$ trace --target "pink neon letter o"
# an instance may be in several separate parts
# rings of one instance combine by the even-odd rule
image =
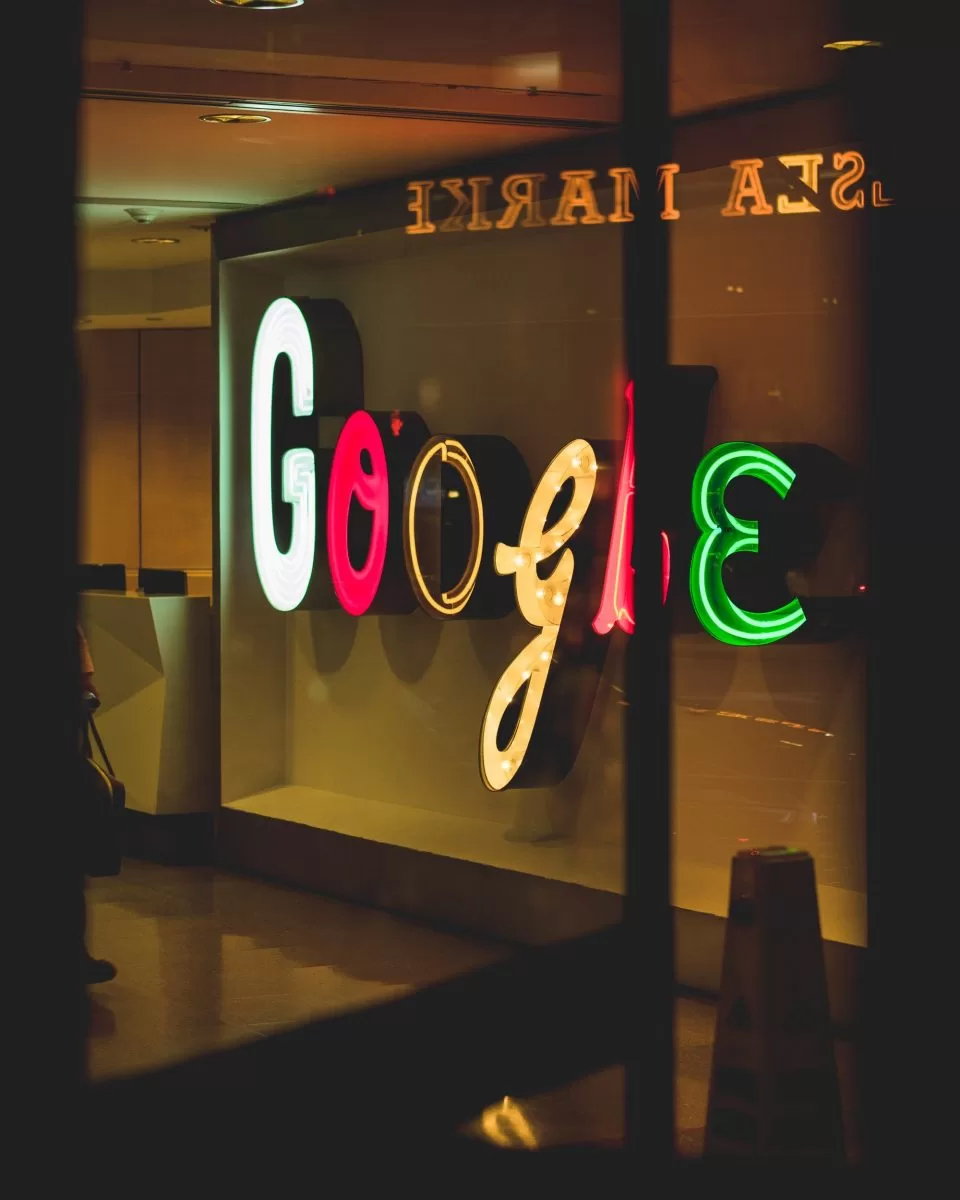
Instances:
[[[359,411],[352,414],[343,427],[335,448],[329,485],[327,511],[327,547],[332,581],[338,601],[347,612],[356,616],[362,615],[372,604],[380,584],[386,558],[389,516],[389,488],[385,451],[376,424],[367,412]],[[366,562],[357,570],[350,561],[348,550],[348,527],[350,504],[354,498],[365,509],[374,515]],[[368,451],[372,465],[372,474],[367,474],[360,463],[362,450]]]

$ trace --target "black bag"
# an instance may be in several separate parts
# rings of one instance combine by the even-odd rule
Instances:
[[[86,874],[92,877],[114,876],[120,873],[122,857],[122,827],[125,802],[125,787],[115,776],[92,714],[89,710],[85,715],[81,772],[81,787],[84,810],[83,831],[83,867]],[[91,732],[103,762],[103,767],[94,760],[90,740]]]

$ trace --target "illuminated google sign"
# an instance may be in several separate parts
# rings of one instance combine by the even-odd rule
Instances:
[[[576,438],[557,452],[533,488],[519,529],[511,531],[496,500],[512,478],[504,439],[432,436],[416,414],[383,416],[357,407],[346,416],[322,480],[316,450],[299,443],[283,451],[275,479],[274,386],[278,359],[286,355],[290,370],[290,414],[294,421],[314,416],[316,360],[308,313],[316,302],[279,298],[269,305],[260,322],[253,357],[250,420],[252,534],[257,573],[267,601],[278,611],[338,605],[351,614],[409,611],[408,596],[439,620],[503,614],[482,602],[488,576],[514,582],[512,602],[536,632],[501,675],[488,703],[480,740],[480,770],[486,787],[497,791],[513,783],[528,751],[554,656],[576,566],[571,543],[587,516],[596,489],[599,454],[590,442]],[[705,630],[717,639],[735,645],[760,645],[778,640],[797,630],[806,618],[797,599],[771,612],[750,612],[735,605],[724,587],[722,565],[732,554],[759,549],[758,523],[733,516],[724,505],[725,490],[736,477],[747,475],[763,481],[783,499],[794,481],[794,470],[769,450],[746,443],[728,443],[711,449],[696,470],[692,491],[693,514],[700,531],[691,559],[689,582],[692,604]],[[600,603],[591,626],[598,635],[634,631],[632,545],[634,480],[633,385],[627,387],[628,422]],[[439,510],[440,494],[429,478],[443,466],[454,472],[465,499],[470,512],[465,561],[458,580],[439,586],[419,540],[417,517],[426,502]],[[319,540],[325,543],[331,593],[314,597]],[[280,498],[290,510],[289,546],[279,545],[275,505],[277,482]],[[498,744],[507,711],[519,703],[519,714],[506,746]],[[670,576],[670,547],[663,534],[663,597],[665,602]],[[354,515],[366,514],[359,553]],[[501,446],[490,468],[491,442]],[[317,498],[325,491],[323,512]]]

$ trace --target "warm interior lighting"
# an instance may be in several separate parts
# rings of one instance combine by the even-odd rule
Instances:
[[[132,242],[136,244],[149,245],[168,245],[179,244],[180,239],[171,237],[140,237],[132,239]]]
[[[215,6],[239,9],[274,11],[289,9],[301,6],[305,0],[209,0]]]
[[[200,115],[199,120],[206,123],[212,123],[228,125],[233,124],[254,124],[269,123],[271,118],[263,114],[257,113],[211,113]]]
[[[839,40],[824,44],[823,48],[843,51],[865,47],[880,47],[883,43],[878,41],[863,39],[855,39],[851,40]]]

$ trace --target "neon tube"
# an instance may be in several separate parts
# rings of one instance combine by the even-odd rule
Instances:
[[[481,565],[484,540],[484,517],[482,497],[474,465],[464,446],[455,439],[433,438],[424,445],[413,465],[406,495],[404,522],[404,545],[409,577],[420,605],[434,616],[453,617],[464,610],[474,590]],[[464,482],[470,503],[472,536],[468,560],[461,578],[454,587],[437,598],[429,590],[420,565],[416,543],[416,503],[422,481],[430,462],[436,457],[454,467]]]
[[[631,563],[633,540],[635,483],[634,410],[634,385],[632,381],[626,386],[627,419],[624,450],[618,483],[611,539],[605,570],[603,589],[599,608],[592,625],[598,635],[608,635],[616,625],[629,635],[635,630],[634,599],[635,571]],[[661,533],[662,545],[662,601],[665,605],[669,587],[670,569],[670,549],[666,533]]]
[[[310,416],[313,412],[314,361],[312,344],[304,313],[294,301],[280,297],[268,307],[260,323],[254,347],[251,388],[250,473],[252,530],[256,568],[267,601],[280,612],[295,609],[305,597],[314,567],[316,528],[316,473],[314,452],[304,447],[288,450],[281,460],[282,498],[293,507],[290,548],[284,553],[277,546],[273,515],[272,480],[272,416],[275,361],[282,353],[289,357],[291,368],[292,409],[295,416]]]
[[[353,413],[344,425],[335,448],[328,492],[327,519],[327,542],[331,577],[337,598],[343,608],[352,615],[360,616],[370,608],[381,582],[386,557],[389,525],[389,485],[385,452],[378,429],[370,414],[362,410]],[[366,561],[359,569],[354,567],[349,556],[349,510],[353,499],[374,515]],[[373,473],[364,472],[361,460],[362,451],[369,453]]]
[[[748,475],[766,482],[783,500],[793,484],[795,472],[775,454],[757,445],[737,442],[718,445],[704,457],[695,473],[692,490],[693,514],[701,533],[691,557],[690,576],[690,594],[697,615],[707,632],[720,641],[734,645],[762,645],[778,641],[799,629],[807,619],[797,598],[776,609],[762,613],[749,612],[736,606],[726,592],[722,577],[723,562],[734,553],[759,551],[758,522],[732,516],[724,505],[724,494],[731,481],[739,476]]]

